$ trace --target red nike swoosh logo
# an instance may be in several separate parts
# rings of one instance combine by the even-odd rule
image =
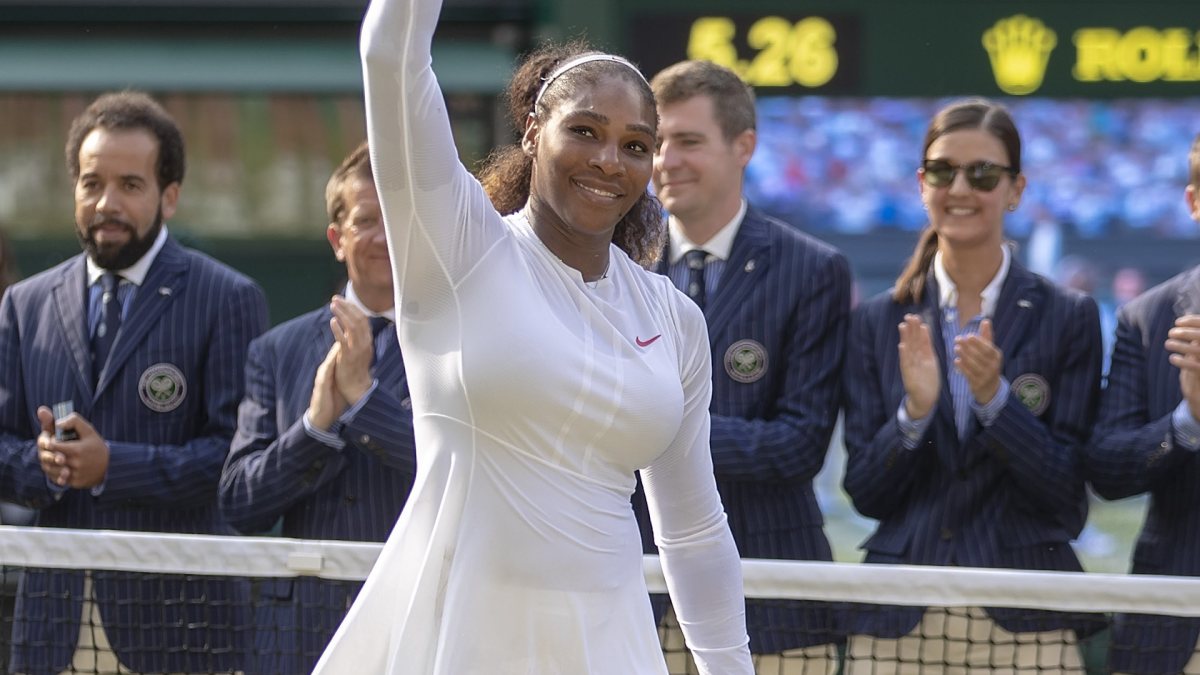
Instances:
[[[660,334],[652,337],[648,340],[644,341],[639,338],[635,338],[636,343],[640,347],[647,347],[658,339],[663,336]]]

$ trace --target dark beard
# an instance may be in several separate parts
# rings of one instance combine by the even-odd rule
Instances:
[[[154,223],[145,236],[139,238],[133,225],[125,221],[113,219],[102,219],[90,223],[85,234],[76,228],[77,237],[84,251],[101,268],[107,270],[123,270],[137,263],[153,246],[162,228],[163,218],[160,204],[155,216]],[[120,246],[108,245],[103,247],[97,243],[94,237],[94,229],[106,224],[115,224],[124,228],[130,235],[130,241]]]

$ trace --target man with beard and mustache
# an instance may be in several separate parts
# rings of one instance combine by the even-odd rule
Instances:
[[[185,164],[183,138],[175,122],[147,95],[129,91],[101,96],[74,120],[67,139],[66,160],[75,185],[75,222],[84,253],[11,287],[0,305],[0,498],[38,509],[39,526],[191,533],[233,533],[220,521],[216,502],[218,479],[236,427],[247,347],[267,326],[266,298],[256,283],[218,262],[180,246],[162,225],[175,214]],[[10,672],[43,675],[66,671],[154,673],[232,672],[242,645],[236,628],[248,623],[231,601],[247,589],[235,582],[94,571],[26,570],[17,595]],[[56,423],[50,405],[69,400],[75,412]]]

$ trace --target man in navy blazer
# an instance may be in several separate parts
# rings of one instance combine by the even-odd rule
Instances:
[[[39,510],[38,524],[45,527],[107,529],[186,533],[233,533],[219,521],[215,490],[235,429],[247,345],[268,326],[266,299],[257,284],[220,263],[177,244],[162,225],[175,211],[184,169],[184,145],[179,129],[158,103],[141,93],[125,92],[101,96],[74,121],[67,140],[67,162],[75,183],[75,222],[84,253],[10,288],[0,304],[0,497]],[[28,571],[23,576],[16,605],[10,673],[52,674],[72,667],[88,673],[99,667],[139,673],[226,672],[238,667],[239,633],[250,619],[234,609],[244,582],[92,572]],[[75,412],[56,426],[77,440],[58,440],[50,405],[70,400]],[[78,642],[106,637],[112,651],[76,649]]]
[[[1133,555],[1133,574],[1200,576],[1200,444],[1200,267],[1193,267],[1125,304],[1118,314],[1116,340],[1107,387],[1103,395],[1097,427],[1084,454],[1086,475],[1097,492],[1106,499],[1118,499],[1149,492],[1152,496],[1147,519]],[[1171,673],[1200,673],[1200,619],[1126,615],[1117,617],[1112,639],[1111,668],[1116,672],[1146,674]],[[1200,222],[1200,135],[1189,153],[1190,179],[1185,194],[1190,214]]]
[[[841,253],[748,205],[742,194],[745,169],[756,147],[754,94],[731,70],[702,60],[679,63],[656,75],[651,83],[660,107],[659,146],[654,159],[653,186],[669,214],[669,245],[658,268],[704,309],[713,356],[714,383],[711,407],[711,447],[717,484],[742,557],[826,561],[833,559],[811,482],[823,464],[841,403],[843,346],[848,323],[851,280],[846,259]],[[821,672],[814,659],[831,668],[836,666],[831,645],[836,642],[832,613],[827,605],[787,606],[751,601],[746,604],[751,647],[759,672],[799,672],[807,660],[809,672]],[[785,660],[781,670],[778,654],[804,649]],[[642,514],[643,535],[649,533],[649,522]]]
[[[282,534],[287,537],[381,542],[387,539],[412,487],[416,466],[411,411],[404,367],[396,337],[392,274],[380,207],[365,141],[342,162],[327,184],[326,199],[330,222],[326,233],[338,260],[345,261],[350,282],[329,305],[276,327],[251,344],[246,370],[246,395],[239,412],[239,426],[220,484],[220,511],[235,528],[248,534],[270,529],[282,517]],[[337,584],[309,579],[265,581],[256,620],[255,658],[246,671],[267,675],[310,674],[361,584]]]

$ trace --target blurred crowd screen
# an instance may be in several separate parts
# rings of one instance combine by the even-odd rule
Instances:
[[[1183,192],[1188,180],[1188,151],[1200,128],[1200,98],[1098,100],[998,97],[1010,108],[1022,136],[1022,169],[1029,179],[1019,210],[1006,218],[1007,236],[1024,239],[1038,228],[1061,228],[1064,235],[1085,238],[1115,237],[1196,238],[1200,231],[1186,209]],[[747,195],[758,205],[815,233],[868,234],[883,229],[917,231],[927,223],[918,194],[916,172],[928,121],[949,99],[865,97],[776,96],[759,99],[759,143],[747,173]]]
[[[177,215],[171,224],[207,237],[254,237],[323,238],[327,219],[324,200],[325,183],[342,158],[365,138],[365,113],[361,96],[311,94],[178,94],[154,92],[183,130],[187,147],[187,169]],[[73,231],[73,186],[65,168],[64,146],[70,123],[95,97],[89,94],[26,94],[0,94],[0,221],[16,237],[69,237]],[[491,98],[472,95],[448,96],[454,130],[462,158],[472,168],[490,150],[494,105]]]

